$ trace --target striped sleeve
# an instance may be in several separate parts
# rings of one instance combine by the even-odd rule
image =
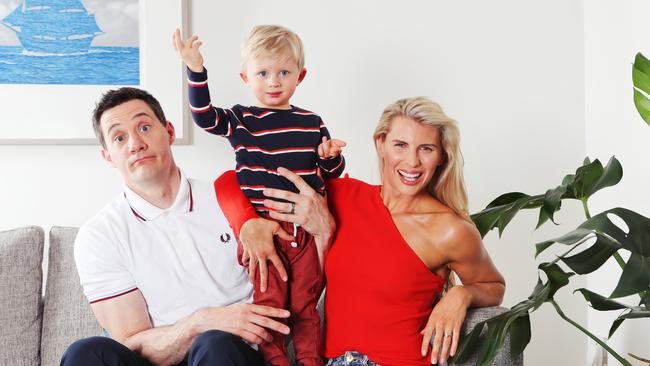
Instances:
[[[338,156],[330,158],[320,158],[319,156],[318,163],[319,167],[324,178],[330,179],[339,177],[343,172],[345,168],[345,160],[343,155],[339,154]],[[321,120],[320,125],[321,137],[320,141],[324,137],[331,138],[328,130],[325,126]]]
[[[230,109],[219,108],[212,106],[208,84],[207,70],[204,68],[203,72],[199,73],[194,72],[187,68],[188,82],[188,94],[191,114],[196,125],[210,133],[227,137],[231,136],[234,128],[236,128],[238,119],[234,112]]]

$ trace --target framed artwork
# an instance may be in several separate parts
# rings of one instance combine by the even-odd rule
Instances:
[[[167,117],[176,127],[177,143],[189,143],[189,118],[182,65],[171,44],[171,36],[175,28],[180,27],[186,35],[187,21],[187,0],[0,0],[0,140],[0,144],[98,144],[92,128],[91,115],[97,101],[104,92],[124,86],[138,87],[146,90],[159,100]]]

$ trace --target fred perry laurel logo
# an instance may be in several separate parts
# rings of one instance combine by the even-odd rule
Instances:
[[[230,234],[228,233],[222,233],[220,237],[220,241],[224,244],[226,244],[230,242],[231,238]]]

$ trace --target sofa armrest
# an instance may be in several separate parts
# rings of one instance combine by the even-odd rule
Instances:
[[[469,309],[462,329],[462,334],[465,335],[472,331],[476,324],[494,317],[507,311],[510,309],[500,306],[492,306],[494,307],[477,308]],[[510,354],[510,334],[505,338],[504,346],[497,355],[492,365],[505,366],[519,366],[523,365],[523,355],[519,355],[517,358],[513,359]],[[473,350],[471,355],[466,362],[459,364],[452,363],[452,365],[465,366],[475,365],[478,357],[480,347],[483,343],[486,330],[484,328],[479,339],[479,340],[477,349]]]

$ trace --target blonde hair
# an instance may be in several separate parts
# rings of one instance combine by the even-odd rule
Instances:
[[[284,27],[276,25],[260,25],[252,28],[246,42],[242,45],[241,58],[241,65],[243,72],[246,68],[247,62],[252,58],[257,58],[261,56],[277,57],[286,52],[296,61],[299,70],[303,69],[305,62],[304,50],[302,42],[297,34]]]
[[[373,135],[374,142],[380,139],[385,140],[387,134],[390,130],[392,121],[399,115],[413,120],[423,125],[438,129],[440,134],[441,146],[444,154],[442,163],[427,186],[428,193],[449,207],[460,216],[469,221],[468,206],[468,200],[463,175],[463,166],[464,162],[460,148],[460,132],[456,121],[447,116],[439,105],[426,97],[413,97],[399,100],[387,106],[383,112]],[[379,156],[380,173],[383,166],[383,159]]]

